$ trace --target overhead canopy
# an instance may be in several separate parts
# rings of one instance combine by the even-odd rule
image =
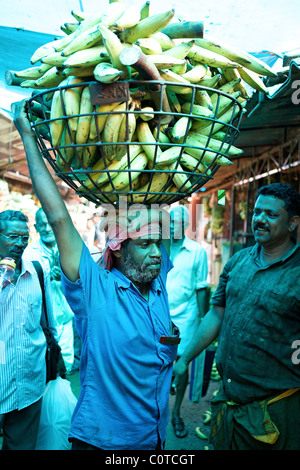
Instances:
[[[4,109],[5,111],[10,112],[10,103],[24,97],[30,96],[32,91],[18,86],[7,86],[5,79],[5,72],[8,70],[20,71],[32,66],[30,59],[36,49],[46,43],[54,40],[54,36],[52,35],[19,29],[0,26],[0,35],[1,39],[0,44],[0,108]]]
[[[273,95],[269,96],[259,93],[255,93],[248,103],[247,108],[248,111],[240,126],[240,135],[235,142],[235,145],[244,149],[244,156],[251,155],[254,147],[270,145],[274,145],[281,142],[285,136],[285,132],[287,128],[295,128],[300,127],[300,116],[299,107],[296,102],[296,90],[293,86],[298,82],[300,91],[300,63],[295,60],[291,62],[289,69],[281,74],[286,79]],[[298,94],[299,101],[300,92]]]

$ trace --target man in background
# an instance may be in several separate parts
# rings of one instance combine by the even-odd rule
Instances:
[[[2,360],[0,364],[0,426],[3,430],[3,450],[34,450],[39,427],[42,399],[46,384],[46,367],[45,363],[46,341],[41,322],[45,327],[45,320],[42,314],[42,293],[37,273],[31,261],[22,255],[29,241],[29,229],[27,217],[20,211],[7,210],[0,213],[0,258],[9,257],[14,259],[16,264],[15,274],[11,284],[4,287],[8,290],[5,302],[0,309],[0,338],[3,349]],[[56,336],[52,307],[49,274],[44,270],[45,288],[45,294],[49,326]]]
[[[167,279],[167,288],[171,315],[173,323],[179,328],[181,341],[178,347],[177,359],[180,357],[186,346],[194,335],[200,322],[206,311],[207,277],[208,272],[207,257],[205,249],[197,242],[190,239],[185,236],[185,232],[189,225],[189,211],[185,205],[179,205],[174,207],[170,210],[171,222],[170,230],[171,242],[170,258],[173,263],[174,267],[170,272]],[[189,378],[188,369],[181,377],[177,386],[174,406],[172,414],[172,423],[174,431],[176,437],[181,438],[185,437],[188,432],[185,427],[184,422],[180,414],[180,409],[188,383]],[[205,351],[196,359],[197,375],[195,378],[200,384],[200,390],[203,382],[203,375],[205,355]],[[201,394],[195,401],[201,400]]]
[[[56,241],[53,230],[48,222],[46,215],[43,209],[39,208],[36,213],[35,218],[35,228],[40,238],[34,242],[30,243],[24,252],[24,256],[32,261],[37,260],[41,262],[50,275],[53,309],[56,325],[59,343],[67,372],[71,371],[74,359],[73,332],[73,313],[68,304],[62,291],[59,261],[59,254]]]

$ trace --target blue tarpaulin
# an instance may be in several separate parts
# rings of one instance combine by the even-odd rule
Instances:
[[[278,59],[282,59],[283,57],[280,55],[276,53],[268,51],[261,51],[259,52],[249,52],[250,54],[266,63],[267,65],[271,67],[276,63]]]

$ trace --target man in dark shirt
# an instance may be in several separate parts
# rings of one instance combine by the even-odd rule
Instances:
[[[295,348],[299,348],[300,336],[300,244],[292,235],[299,223],[300,215],[300,196],[290,185],[276,183],[260,188],[256,197],[252,225],[256,245],[238,252],[228,262],[221,273],[218,286],[211,300],[212,307],[203,319],[195,336],[185,350],[174,370],[175,376],[183,374],[191,360],[205,348],[219,335],[219,343],[216,360],[218,369],[222,379],[221,390],[212,402],[213,413],[211,441],[215,449],[300,449],[300,367]]]

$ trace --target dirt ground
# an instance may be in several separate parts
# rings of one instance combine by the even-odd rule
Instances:
[[[210,381],[210,383],[205,397],[203,397],[200,404],[194,403],[191,402],[188,397],[189,388],[187,388],[181,408],[180,414],[185,424],[185,426],[188,431],[188,435],[184,438],[177,438],[174,433],[171,421],[168,424],[167,429],[166,450],[212,450],[208,444],[208,440],[198,438],[195,433],[195,427],[200,426],[201,430],[205,435],[209,436],[210,430],[210,425],[204,424],[203,421],[203,416],[204,412],[210,409],[210,401],[214,392],[219,389],[220,381]],[[170,396],[170,415],[175,398],[174,396]]]

